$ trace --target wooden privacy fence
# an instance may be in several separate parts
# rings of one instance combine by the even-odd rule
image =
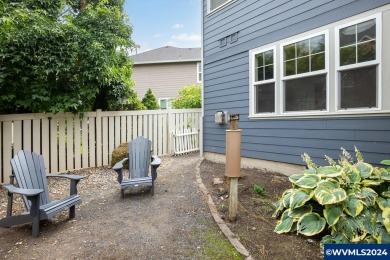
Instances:
[[[33,151],[44,156],[47,171],[53,173],[106,165],[110,164],[112,151],[121,143],[128,142],[138,136],[148,137],[152,142],[153,154],[162,155],[173,154],[174,150],[172,137],[178,133],[183,133],[189,129],[193,132],[200,132],[201,109],[188,109],[184,110],[154,110],[106,112],[99,110],[95,112],[86,112],[82,118],[71,113],[59,114],[28,114],[0,115],[0,183],[8,183],[11,172],[10,161],[14,154],[23,149]],[[200,141],[199,136],[195,140]]]

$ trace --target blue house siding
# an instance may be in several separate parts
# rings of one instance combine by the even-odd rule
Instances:
[[[207,15],[207,0],[204,0],[203,39],[204,74],[204,151],[225,154],[225,131],[229,125],[221,126],[214,123],[214,114],[220,110],[226,110],[230,113],[240,113],[239,129],[242,129],[242,156],[244,157],[296,164],[304,164],[300,155],[307,152],[317,164],[325,164],[324,155],[337,159],[341,152],[339,147],[344,147],[353,154],[354,145],[361,151],[366,161],[377,164],[382,160],[390,158],[390,114],[334,117],[330,116],[322,116],[307,118],[285,118],[249,119],[249,50],[287,38],[390,3],[390,0],[362,1],[343,0],[333,1],[320,0],[314,1],[301,0],[285,1],[271,1],[237,0],[230,5],[214,14]],[[226,46],[220,48],[219,39],[228,36],[238,31],[239,41],[232,43],[228,42]]]

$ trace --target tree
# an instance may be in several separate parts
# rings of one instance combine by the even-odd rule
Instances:
[[[152,92],[153,91],[149,88],[147,92],[145,94],[143,100],[142,98],[142,103],[145,107],[146,109],[151,110],[155,110],[160,109],[160,107],[156,98]]]
[[[201,86],[202,85],[189,85],[187,86],[182,88],[179,92],[179,96],[177,98],[176,97],[172,103],[172,107],[176,109],[191,108],[200,108],[202,107]]]
[[[129,24],[129,19],[123,9],[124,0],[11,0],[0,0],[0,113],[43,112],[81,112],[99,108],[104,110],[119,108],[125,100],[131,97],[131,88],[133,84],[131,79],[132,67],[129,51],[138,47],[131,39],[132,28]]]

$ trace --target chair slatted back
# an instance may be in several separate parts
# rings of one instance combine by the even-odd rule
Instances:
[[[130,142],[128,147],[129,159],[129,170],[130,178],[138,178],[147,177],[148,175],[151,158],[151,141],[146,138],[140,136]]]
[[[18,152],[11,161],[11,165],[13,173],[16,179],[17,183],[20,188],[31,189],[43,189],[44,191],[40,196],[40,206],[51,202],[48,195],[48,188],[46,176],[46,173],[43,156],[29,151],[24,150]],[[30,210],[30,202],[23,195],[24,202],[28,210]]]

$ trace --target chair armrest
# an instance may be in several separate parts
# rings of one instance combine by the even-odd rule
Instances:
[[[157,169],[160,165],[161,164],[161,160],[157,155],[153,155],[151,158],[152,162],[151,163],[151,171],[152,179],[153,183],[154,181],[157,177]]]
[[[69,180],[70,180],[70,195],[74,195],[78,193],[77,189],[77,185],[80,180],[86,177],[84,176],[75,175],[63,174],[47,174],[46,176],[47,178],[50,177],[65,178]]]
[[[122,169],[123,171],[123,165],[128,159],[129,158],[125,158],[115,164],[113,167],[114,170],[118,173],[118,177],[117,179],[119,183],[122,183],[123,178],[123,174]]]
[[[42,189],[28,189],[18,188],[13,185],[9,184],[6,184],[2,186],[7,189],[9,193],[24,195],[27,197],[35,196],[45,191]]]
[[[84,176],[77,175],[61,174],[47,174],[46,176],[47,178],[51,177],[64,178],[72,180],[80,180],[86,177]]]
[[[115,164],[113,167],[114,170],[116,171],[123,168],[123,164],[129,159],[127,158],[125,158]]]
[[[156,168],[160,166],[161,162],[161,160],[157,155],[153,155],[152,157],[152,161],[151,163],[152,167],[156,167]]]

